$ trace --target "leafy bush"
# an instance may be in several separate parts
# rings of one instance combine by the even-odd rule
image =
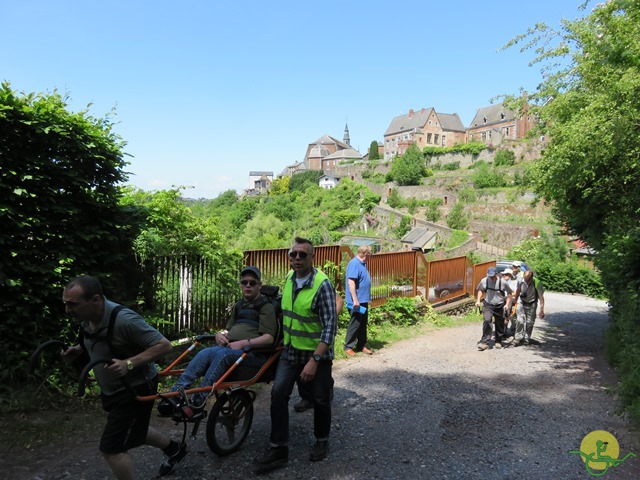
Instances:
[[[416,303],[416,299],[404,297],[393,297],[388,299],[386,303],[379,307],[372,309],[369,314],[369,322],[376,324],[381,324],[385,322],[389,322],[395,325],[404,326],[415,325],[420,319],[419,312]]]
[[[474,189],[469,187],[464,187],[463,189],[458,192],[458,200],[464,202],[465,204],[472,203],[476,201],[476,194]]]
[[[400,208],[404,207],[405,203],[401,196],[400,198],[399,192],[397,188],[392,188],[390,191],[387,201],[387,203],[390,207],[395,208]]]
[[[464,204],[459,201],[454,206],[447,217],[447,224],[451,229],[460,230],[464,230],[468,225],[469,219],[468,214],[464,212]]]
[[[442,199],[438,198],[429,199],[426,203],[425,216],[426,219],[433,222],[437,222],[442,216],[442,214],[439,208],[444,203]]]
[[[404,216],[401,218],[400,225],[396,228],[395,232],[398,238],[401,238],[409,232],[411,228],[411,217],[409,216]]]
[[[411,145],[402,157],[394,159],[390,172],[394,181],[399,185],[420,185],[424,177],[428,176],[423,155],[415,145]]]
[[[472,176],[472,180],[476,188],[490,188],[503,187],[507,184],[503,172],[498,172],[495,168],[491,169],[486,165],[480,165],[475,168],[475,170]]]
[[[475,169],[488,165],[488,163],[484,160],[480,160],[478,161],[473,163],[469,165],[468,169],[472,170]]]
[[[460,167],[460,162],[458,161],[454,161],[456,162],[445,163],[447,164],[442,165],[441,169],[444,171],[451,171],[458,170]]]
[[[501,149],[496,152],[494,159],[494,164],[496,167],[503,166],[513,166],[515,163],[515,153],[511,150]]]

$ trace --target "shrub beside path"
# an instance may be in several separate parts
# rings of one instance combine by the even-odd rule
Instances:
[[[374,354],[336,362],[333,370],[336,383],[330,457],[318,463],[308,462],[308,447],[312,442],[312,412],[291,413],[291,442],[289,466],[261,476],[270,479],[388,479],[421,478],[444,479],[592,479],[579,455],[568,452],[579,449],[585,436],[596,429],[610,432],[619,444],[619,459],[633,451],[637,456],[612,467],[599,478],[628,480],[640,478],[640,436],[625,418],[615,415],[615,397],[609,392],[617,378],[603,357],[602,333],[607,325],[607,303],[581,296],[547,293],[547,319],[538,321],[534,332],[541,345],[477,351],[476,344],[481,332],[481,323],[439,330],[383,348]],[[68,440],[27,450],[14,448],[0,458],[0,470],[5,478],[38,480],[67,479],[99,480],[112,477],[96,449],[102,422],[97,418],[95,434],[77,437],[70,431]],[[169,479],[243,479],[252,477],[253,458],[261,453],[269,438],[269,385],[259,390],[252,429],[239,452],[219,459],[207,447],[203,427],[183,464]],[[139,478],[154,478],[161,460],[157,450],[144,446],[133,452]],[[182,432],[166,419],[152,420],[159,429]]]

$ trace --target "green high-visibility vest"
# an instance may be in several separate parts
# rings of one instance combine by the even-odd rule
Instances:
[[[284,344],[291,345],[295,348],[301,350],[307,350],[311,351],[315,350],[320,341],[322,326],[318,315],[311,310],[311,306],[317,292],[322,282],[328,278],[324,273],[318,270],[315,274],[314,281],[312,287],[303,287],[298,293],[295,299],[295,305],[293,299],[293,294],[295,283],[293,278],[294,272],[292,272],[288,275],[283,293],[282,300]]]

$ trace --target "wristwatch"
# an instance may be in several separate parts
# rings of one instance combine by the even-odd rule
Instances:
[[[320,362],[321,360],[321,356],[317,354],[313,354],[312,358],[317,362]]]
[[[132,361],[128,359],[127,361],[126,359],[127,369],[130,371],[134,369],[134,365]]]

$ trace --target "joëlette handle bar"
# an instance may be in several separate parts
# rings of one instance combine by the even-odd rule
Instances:
[[[88,363],[83,369],[80,375],[79,380],[78,392],[77,397],[84,397],[85,389],[89,372],[96,366],[102,364],[111,365],[114,363],[112,359],[103,358],[99,358]],[[126,380],[124,377],[121,377],[121,381],[123,384],[132,394],[134,397],[138,396],[136,392]]]
[[[52,339],[41,344],[34,352],[31,356],[30,360],[29,373],[33,374],[37,366],[40,354],[44,351],[52,347],[60,347],[65,352],[69,347],[65,342],[59,339]]]

